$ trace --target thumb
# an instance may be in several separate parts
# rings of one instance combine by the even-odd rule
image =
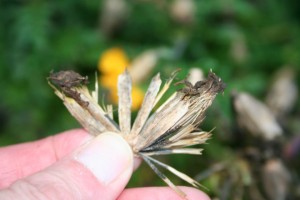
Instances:
[[[133,154],[131,148],[121,136],[115,133],[107,132],[98,136],[78,149],[69,156],[65,158],[46,169],[24,179],[19,180],[13,184],[8,189],[0,191],[0,199],[85,199],[104,199],[108,200],[112,199],[116,199],[123,190],[131,176],[133,169]]]

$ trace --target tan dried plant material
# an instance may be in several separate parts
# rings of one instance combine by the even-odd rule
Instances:
[[[275,76],[273,82],[267,96],[266,100],[267,104],[276,117],[280,118],[284,118],[293,108],[297,100],[298,96],[298,90],[296,82],[296,73],[294,69],[290,67],[285,67],[281,69],[275,74]]]
[[[100,27],[101,31],[105,36],[110,37],[111,37],[126,20],[130,11],[127,2],[124,0],[106,0],[102,1],[100,20]]]
[[[262,182],[269,199],[275,200],[278,199],[287,199],[291,187],[292,177],[292,176],[286,167],[280,159],[272,159],[267,161],[263,167],[262,172]]]
[[[129,71],[133,81],[133,83],[137,84],[140,83],[145,80],[149,77],[149,75],[156,65],[159,58],[159,54],[157,50],[148,50],[139,55],[133,60],[128,68]]]
[[[262,102],[258,100],[249,94],[244,92],[234,92],[233,95],[233,105],[237,116],[237,122],[239,126],[243,129],[248,131],[251,135],[255,137],[259,137],[266,140],[273,140],[283,135],[283,131],[281,127],[276,120],[275,116],[267,106]]]
[[[195,6],[196,8],[195,1],[193,0],[175,0],[171,5],[170,10],[170,14],[173,19],[177,22],[183,24],[192,24],[195,20]]]
[[[118,81],[118,87],[119,103],[118,107],[119,125],[113,119],[112,110],[111,106],[103,107],[99,106],[97,101],[98,87],[96,83],[96,90],[90,93],[86,85],[86,79],[75,72],[71,71],[62,71],[51,75],[48,79],[51,86],[55,91],[55,93],[63,102],[69,111],[90,134],[96,136],[104,132],[111,131],[119,134],[128,142],[136,156],[141,158],[153,169],[156,174],[181,196],[185,198],[185,194],[170,181],[157,167],[164,168],[195,187],[200,186],[200,184],[185,174],[153,158],[153,156],[171,154],[188,154],[201,155],[202,149],[198,147],[186,148],[187,147],[205,143],[212,133],[199,130],[198,127],[204,118],[206,109],[211,105],[216,95],[224,90],[225,86],[221,79],[210,71],[206,80],[199,81],[193,85],[185,80],[177,83],[185,85],[172,95],[157,109],[154,112],[153,109],[171,85],[176,73],[174,73],[161,89],[162,82],[159,73],[152,79],[143,101],[142,105],[132,126],[131,125],[131,88],[132,83],[130,75],[127,71],[120,75]]]

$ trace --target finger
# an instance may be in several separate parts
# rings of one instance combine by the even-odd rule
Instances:
[[[139,199],[148,200],[182,200],[182,196],[181,198],[175,191],[170,188],[166,187],[148,187],[144,188],[137,188],[125,189],[118,198],[118,200],[141,200]],[[186,195],[186,199],[191,200],[210,200],[210,198],[203,192],[194,188],[186,187],[178,187],[183,191],[184,191]]]
[[[18,179],[23,178],[47,167],[54,163],[61,158],[69,153],[92,137],[88,133],[82,129],[78,129],[69,131],[37,141],[31,142],[5,147],[0,148],[0,158],[1,162],[0,169],[0,189],[9,186],[10,184]]]
[[[12,199],[23,199],[26,197],[31,200],[40,199],[102,199],[109,200],[116,199],[123,190],[129,179],[133,170],[133,154],[131,149],[127,142],[119,135],[107,132],[100,135],[87,143],[70,155],[44,170],[26,178],[18,181],[13,184],[7,189],[0,191],[0,199],[6,199],[8,196]]]

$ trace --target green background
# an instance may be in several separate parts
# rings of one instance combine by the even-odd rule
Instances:
[[[263,100],[266,94],[274,72],[285,65],[290,65],[299,73],[300,55],[300,4],[295,0],[269,0],[263,1],[247,0],[194,0],[195,12],[193,24],[177,23],[170,15],[168,10],[173,1],[140,1],[136,0],[126,1],[129,12],[128,17],[116,31],[108,37],[101,30],[100,22],[103,11],[103,1],[85,0],[44,1],[40,0],[2,0],[0,4],[0,120],[0,145],[4,146],[38,139],[80,126],[70,115],[62,103],[55,95],[47,83],[46,78],[51,70],[72,69],[88,76],[93,77],[97,67],[99,57],[106,49],[117,46],[122,47],[131,59],[148,49],[159,48],[165,48],[167,53],[159,60],[153,74],[161,70],[163,77],[168,77],[170,72],[179,67],[183,69],[180,77],[185,77],[190,67],[200,67],[206,74],[210,68],[228,84],[224,95],[220,95],[208,111],[207,116],[202,128],[209,131],[216,126],[213,136],[208,145],[204,145],[204,155],[196,157],[190,156],[174,156],[163,158],[166,162],[192,176],[197,174],[206,169],[214,163],[224,159],[233,157],[229,139],[233,119],[230,101],[230,94],[231,90],[246,91]],[[134,176],[129,187],[149,185],[164,185],[160,179],[155,176],[153,172],[148,172],[148,167],[143,165]],[[232,46],[236,41],[240,41],[246,50],[246,56],[242,61],[238,60],[231,54]],[[298,99],[292,116],[299,116],[299,101]],[[172,175],[171,179],[177,184],[184,184]],[[151,76],[141,87],[146,88]],[[208,193],[217,194],[213,188]],[[299,125],[294,130],[299,132]]]

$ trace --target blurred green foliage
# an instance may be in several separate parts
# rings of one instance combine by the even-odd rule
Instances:
[[[227,134],[223,132],[223,126],[230,124],[232,117],[229,94],[232,89],[247,91],[258,97],[263,97],[270,83],[271,74],[284,65],[291,65],[299,72],[300,56],[300,24],[299,3],[295,0],[268,0],[264,1],[248,0],[194,0],[195,15],[193,23],[179,23],[170,16],[169,8],[173,1],[130,0],[126,1],[129,11],[127,18],[109,37],[101,31],[100,23],[103,12],[104,1],[91,0],[87,1],[79,1],[67,0],[62,1],[30,0],[25,1],[17,0],[1,0],[0,5],[0,92],[0,146],[34,140],[72,128],[79,127],[78,123],[74,120],[48,85],[46,78],[51,70],[72,69],[86,75],[93,77],[96,70],[99,57],[104,50],[113,46],[120,46],[133,58],[146,49],[163,47],[172,50],[172,54],[168,53],[160,59],[154,71],[161,71],[164,77],[168,77],[171,72],[178,67],[182,68],[184,77],[190,67],[199,67],[207,73],[209,69],[213,69],[228,85],[224,95],[220,95],[209,111],[202,129],[209,130],[217,126],[212,140],[205,147],[204,156],[196,159],[189,156],[184,156],[177,159],[172,157],[168,162],[191,175],[209,167],[210,163],[228,154],[225,148],[226,142],[222,143]],[[146,168],[142,168],[134,177],[131,185],[154,185],[153,180],[157,181],[162,184],[160,180],[143,173]],[[297,106],[295,113],[299,111],[299,100]],[[189,167],[191,162],[197,163]]]

